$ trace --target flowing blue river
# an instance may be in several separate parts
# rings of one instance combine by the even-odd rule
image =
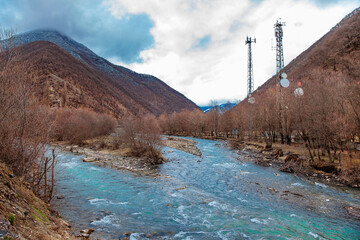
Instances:
[[[202,158],[184,152],[168,148],[163,149],[164,155],[169,161],[161,166],[152,176],[144,176],[126,171],[122,171],[97,166],[96,164],[81,162],[82,156],[77,156],[71,153],[63,153],[58,156],[56,193],[65,195],[65,199],[54,199],[53,206],[75,229],[95,228],[91,237],[105,239],[120,239],[126,236],[131,240],[140,239],[280,239],[360,239],[360,221],[347,215],[345,206],[360,207],[360,191],[353,189],[328,186],[321,183],[308,181],[290,174],[282,173],[273,168],[265,168],[249,162],[242,162],[237,154],[223,146],[221,142],[195,139],[202,154]]]

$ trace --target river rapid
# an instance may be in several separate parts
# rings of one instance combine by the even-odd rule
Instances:
[[[58,154],[56,193],[64,195],[64,199],[54,199],[52,205],[76,230],[94,228],[93,238],[110,239],[120,239],[126,236],[131,240],[140,239],[293,239],[360,239],[360,221],[347,215],[344,205],[360,208],[360,191],[355,189],[335,187],[303,179],[290,174],[280,172],[273,168],[265,168],[242,160],[242,156],[224,147],[221,142],[194,138],[198,143],[197,147],[203,152],[201,157],[196,156],[170,148],[163,148],[164,155],[169,161],[161,166],[150,175],[144,175],[102,167],[92,163],[82,163],[82,157],[69,153]]]

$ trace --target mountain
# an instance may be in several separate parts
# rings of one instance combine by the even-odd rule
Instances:
[[[210,111],[215,108],[217,108],[221,111],[223,112],[229,110],[235,106],[236,104],[237,103],[232,103],[228,102],[228,103],[221,104],[216,106],[200,106],[200,109],[205,113],[209,112]]]
[[[36,93],[40,100],[53,106],[58,104],[75,107],[85,106],[101,112],[108,112],[116,116],[121,116],[127,114],[153,114],[157,116],[163,113],[169,114],[183,110],[193,110],[198,108],[195,104],[180,93],[170,87],[154,76],[137,73],[124,67],[115,65],[97,55],[85,46],[57,31],[47,30],[36,30],[14,36],[14,41],[25,67],[37,85]]]
[[[293,92],[299,85],[299,82],[304,89],[306,95],[307,93],[305,90],[312,91],[311,86],[316,83],[326,84],[329,88],[343,81],[353,86],[360,86],[360,8],[359,7],[346,16],[334,27],[325,35],[297,57],[282,70],[287,73],[290,87],[285,90]],[[278,80],[278,76],[276,75],[268,80],[253,93],[257,103],[261,101],[264,93],[273,88]],[[234,108],[237,109],[243,105],[247,105],[247,99],[245,99]]]

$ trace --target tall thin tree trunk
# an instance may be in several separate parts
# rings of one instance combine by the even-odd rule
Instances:
[[[52,158],[51,173],[52,171],[51,180],[51,187],[49,197],[49,203],[51,200],[53,195],[54,185],[54,173],[55,161],[56,157],[55,154],[55,150],[53,147],[52,152]]]
[[[37,194],[37,192],[35,186],[36,171],[36,165],[35,167],[36,163],[34,161],[33,165],[33,169],[32,184],[32,189],[35,195]]]
[[[44,201],[47,202],[47,166],[49,159],[47,156],[45,159],[44,174]]]

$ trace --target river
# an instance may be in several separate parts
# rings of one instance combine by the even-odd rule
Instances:
[[[169,161],[163,165],[150,177],[129,172],[100,167],[92,163],[82,163],[82,157],[69,153],[58,154],[56,194],[64,194],[65,199],[54,199],[52,206],[76,229],[95,228],[92,236],[104,239],[118,239],[127,236],[132,240],[139,239],[306,239],[360,239],[360,221],[348,216],[343,206],[360,207],[360,192],[355,189],[335,187],[303,179],[287,173],[282,173],[275,169],[258,166],[250,162],[243,162],[236,153],[224,147],[221,142],[208,140],[196,139],[198,148],[202,151],[202,158],[183,152],[168,148],[163,149],[164,155]]]

